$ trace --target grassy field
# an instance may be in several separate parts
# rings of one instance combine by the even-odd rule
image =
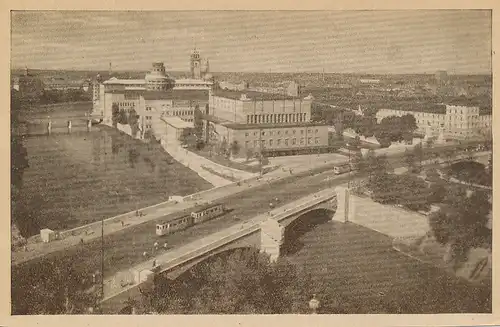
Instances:
[[[25,141],[30,167],[25,171],[22,200],[25,204],[27,221],[19,224],[24,235],[31,235],[38,232],[40,228],[49,228],[57,230],[68,229],[130,211],[167,200],[169,195],[186,195],[210,188],[211,185],[189,169],[174,161],[160,146],[145,144],[108,127],[99,127],[90,132],[76,132],[69,134],[55,134],[48,136],[30,137]]]

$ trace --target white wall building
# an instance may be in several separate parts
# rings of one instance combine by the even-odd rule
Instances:
[[[417,132],[424,134],[430,130],[434,135],[438,135],[441,129],[445,137],[449,139],[467,139],[479,137],[488,137],[492,132],[492,114],[481,114],[479,107],[473,107],[449,105],[444,105],[442,112],[407,111],[394,109],[380,109],[376,115],[378,123],[385,117],[394,116],[402,116],[407,114],[411,114],[415,117],[417,125]]]

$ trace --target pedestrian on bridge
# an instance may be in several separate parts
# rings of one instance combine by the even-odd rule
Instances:
[[[156,259],[154,259],[152,265],[153,268],[157,267],[156,266]]]
[[[164,248],[167,249],[167,245],[168,246],[166,241],[164,244]]]
[[[121,224],[121,226],[124,227],[124,221],[122,219]]]
[[[159,246],[158,242],[155,242],[154,245],[154,250],[157,251]]]
[[[145,257],[146,258],[148,254],[145,250],[143,253],[143,257]]]

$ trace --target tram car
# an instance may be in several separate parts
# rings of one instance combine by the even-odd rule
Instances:
[[[219,203],[211,203],[209,204],[201,205],[194,208],[189,215],[185,213],[179,217],[175,217],[166,221],[156,224],[156,235],[161,236],[173,233],[174,232],[185,229],[192,226],[214,218],[219,216],[225,213],[225,208],[223,204]]]

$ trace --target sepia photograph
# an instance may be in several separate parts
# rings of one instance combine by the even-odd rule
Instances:
[[[12,316],[55,315],[215,315],[492,314],[493,121],[492,10],[414,9],[410,10],[293,10],[282,11],[204,10],[178,11],[169,10],[97,11],[73,10],[14,10],[10,12],[10,306]]]

